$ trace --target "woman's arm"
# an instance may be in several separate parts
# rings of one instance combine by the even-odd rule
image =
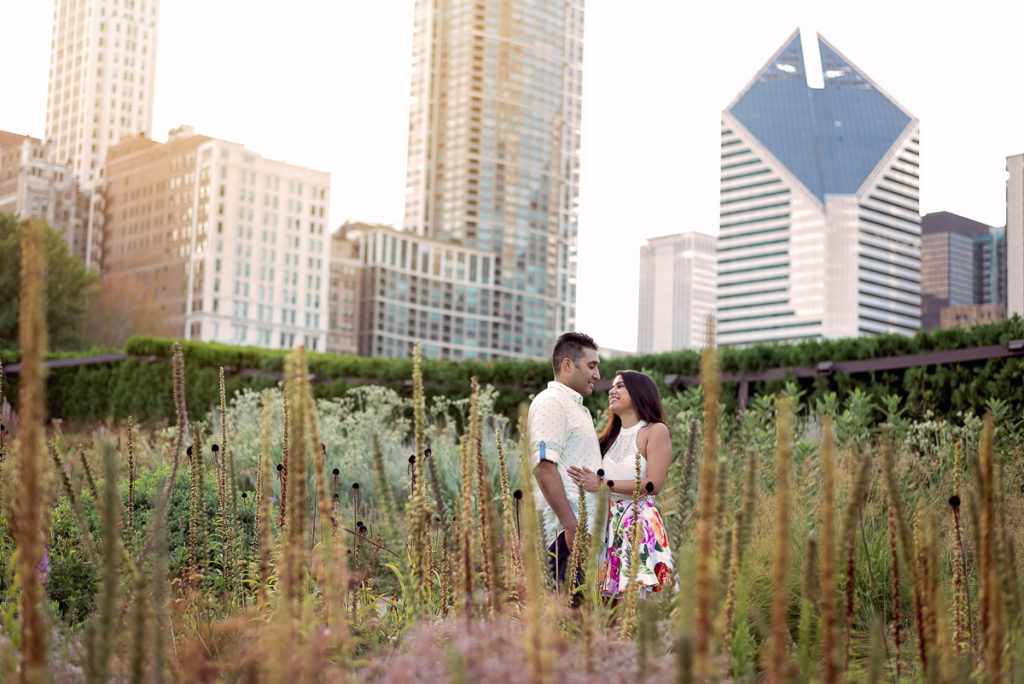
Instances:
[[[645,455],[647,462],[647,476],[641,484],[642,495],[648,493],[657,494],[663,486],[671,459],[671,442],[668,427],[660,422],[643,428],[638,436],[637,447]],[[587,491],[594,492],[601,486],[608,487],[611,481],[610,491],[622,494],[632,494],[635,486],[635,478],[631,478],[612,481],[606,479],[602,481],[597,474],[587,468],[570,466],[567,472],[572,480],[583,485]],[[646,491],[648,483],[653,488],[650,492]]]
[[[671,458],[671,440],[667,426],[662,423],[653,423],[643,428],[638,436],[637,444],[639,449],[645,454],[647,462],[647,476],[643,484],[644,488],[649,481],[653,486],[652,494],[658,494],[664,484]],[[632,483],[629,490],[632,491]]]

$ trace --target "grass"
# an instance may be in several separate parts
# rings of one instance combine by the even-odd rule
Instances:
[[[412,401],[376,387],[340,401],[314,400],[302,351],[288,358],[288,381],[277,390],[227,397],[208,417],[188,420],[181,361],[175,367],[176,426],[162,428],[129,423],[121,444],[111,439],[122,427],[62,432],[27,403],[42,400],[43,381],[23,372],[19,430],[0,468],[0,679],[7,681],[493,681],[568,682],[631,678],[653,681],[734,680],[869,681],[1020,681],[1024,667],[1019,553],[1024,543],[1024,487],[1019,426],[965,415],[959,423],[905,419],[885,425],[867,424],[865,406],[801,408],[797,397],[757,398],[743,416],[720,415],[712,352],[707,352],[704,404],[665,397],[677,454],[658,500],[668,525],[682,590],[662,601],[610,607],[585,586],[578,608],[549,580],[528,478],[524,478],[522,428],[493,410],[494,393],[468,379],[467,398],[424,403],[417,361]],[[592,578],[596,548],[581,535],[577,561]]]

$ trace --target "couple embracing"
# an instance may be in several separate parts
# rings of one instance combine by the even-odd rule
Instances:
[[[629,586],[632,527],[634,515],[638,515],[641,523],[641,543],[636,581],[640,597],[675,588],[674,567],[663,522],[653,498],[662,489],[671,459],[670,437],[656,383],[647,375],[626,369],[615,374],[609,394],[610,418],[600,435],[596,434],[590,412],[583,404],[583,398],[592,394],[595,382],[600,379],[597,345],[590,336],[573,332],[559,336],[552,354],[554,380],[531,402],[528,419],[533,471],[540,493],[538,504],[544,536],[551,553],[551,569],[557,581],[563,582],[576,532],[586,533],[592,521],[578,519],[578,484],[585,488],[589,515],[594,516],[599,488],[609,488],[610,500],[598,572],[599,591],[607,600],[620,600]],[[635,511],[633,504],[637,451],[640,457],[641,497]]]

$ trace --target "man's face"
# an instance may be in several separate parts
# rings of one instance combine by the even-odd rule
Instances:
[[[583,354],[578,363],[574,364],[569,358],[563,359],[559,381],[576,391],[584,397],[591,395],[593,391],[595,382],[601,378],[598,367],[600,363],[596,349],[584,349]]]

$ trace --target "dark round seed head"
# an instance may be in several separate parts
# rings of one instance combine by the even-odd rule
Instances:
[[[276,467],[277,471],[280,472],[284,470],[283,464],[278,464]]]
[[[332,472],[333,475],[336,476],[340,474],[340,470],[338,468],[334,468]]]
[[[358,482],[354,482],[352,485],[352,489],[357,490],[361,487],[360,486]]]
[[[522,499],[523,495],[523,493],[520,489],[516,489],[513,493],[513,495],[514,499],[518,500]]]
[[[957,509],[960,505],[960,496],[954,495],[949,498],[949,503],[953,509]]]
[[[357,521],[356,526],[357,524],[357,528],[361,528],[365,526],[361,520],[359,521]]]
[[[192,448],[192,446],[188,446],[186,450],[186,454],[189,456],[191,456],[193,451]]]
[[[247,497],[247,493],[246,492],[242,492],[241,494],[241,498],[244,499],[248,498]]]
[[[414,464],[416,459],[415,455],[410,455],[409,459],[408,457],[408,461],[410,464]]]
[[[431,449],[429,447],[424,450],[424,456],[426,457],[430,457],[432,453]]]
[[[340,499],[338,492],[334,492],[333,497],[334,501],[335,499],[336,501]]]
[[[605,473],[604,469],[602,469],[604,468],[598,469],[596,473],[599,478],[603,478]]]
[[[649,493],[653,493],[654,489],[654,486],[652,482],[647,482],[645,486],[645,490]]]
[[[219,447],[217,444],[213,444],[210,449],[214,452],[218,452],[219,451]]]
[[[611,490],[614,486],[614,481],[610,480],[607,481],[607,485]]]

